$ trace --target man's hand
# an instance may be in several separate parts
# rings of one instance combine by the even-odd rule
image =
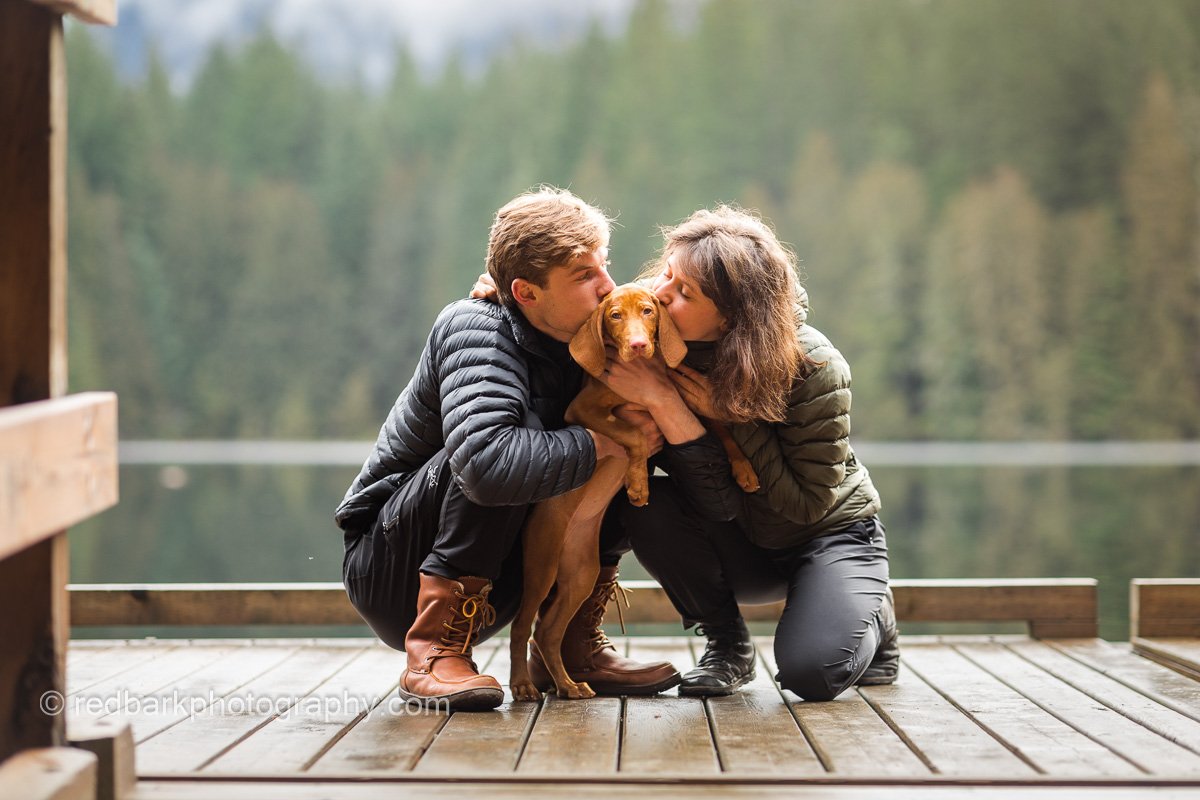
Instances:
[[[624,459],[628,457],[624,448],[614,440],[603,434],[593,430],[587,429],[593,438],[595,446],[597,463],[603,458],[612,457],[616,457]]]
[[[469,294],[469,298],[474,299],[481,299],[493,302],[498,302],[498,293],[496,285],[490,274],[485,272],[478,277]]]
[[[721,421],[712,403],[712,392],[711,385],[706,376],[682,364],[675,369],[668,371],[668,375],[689,408],[696,414],[702,417]]]
[[[646,441],[649,449],[649,455],[654,455],[662,449],[664,442],[664,437],[653,417],[646,408],[630,403],[625,403],[614,408],[613,413],[616,417],[635,426],[640,430]]]

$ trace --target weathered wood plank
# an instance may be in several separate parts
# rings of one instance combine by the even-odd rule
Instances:
[[[350,602],[341,583],[305,583],[243,584],[238,583],[174,584],[79,584],[70,586],[72,623],[77,626],[114,625],[183,625],[187,626],[269,624],[340,625],[363,624]]]
[[[1128,646],[1112,644],[1101,640],[1083,641],[1068,640],[1051,643],[1054,647],[1117,680],[1146,694],[1157,701],[1200,722],[1200,683],[1180,675],[1174,671],[1136,655]]]
[[[801,731],[778,686],[772,678],[773,671],[762,658],[761,651],[772,647],[771,637],[756,637],[755,644],[760,653],[755,678],[738,692],[728,696],[710,698],[706,702],[722,770],[727,773],[762,774],[824,775],[825,770]],[[692,641],[693,655],[697,656],[703,652],[703,643]]]
[[[1200,637],[1200,579],[1134,579],[1130,586],[1130,604],[1131,638],[1178,637]]]
[[[301,583],[297,584],[126,584],[72,585],[72,619],[76,625],[346,624],[361,624],[339,583]],[[903,621],[1026,621],[1035,635],[1096,635],[1095,581],[1091,579],[1049,579],[1029,580],[997,579],[985,580],[893,581],[899,618]],[[628,622],[679,622],[665,592],[652,581],[632,581],[621,584],[633,588],[632,607],[621,612]],[[782,604],[743,607],[747,620],[777,621]]]
[[[143,742],[138,749],[138,759],[144,772],[158,774],[189,772],[199,769],[291,707],[362,651],[344,649],[308,647],[297,650],[285,659],[218,700],[211,706]]]
[[[937,775],[989,775],[1009,777],[1032,776],[1037,773],[992,736],[915,674],[902,669],[899,679],[891,686],[863,686],[857,691]],[[906,644],[901,651],[906,656],[914,647]]]
[[[351,773],[375,776],[409,771],[449,718],[447,713],[433,709],[419,709],[407,703],[394,690],[363,719],[352,727],[313,762],[306,772],[313,775]]]
[[[194,781],[141,782],[137,800],[212,800],[215,795],[224,800],[260,800],[285,796],[291,800],[393,800],[460,800],[467,791],[471,797],[493,800],[522,800],[572,798],[589,800],[643,800],[648,797],[711,800],[845,800],[1007,800],[1198,800],[1200,789],[1184,786],[1106,786],[918,785],[801,785],[769,782],[741,783],[726,781],[715,783],[606,783],[590,782],[549,784],[545,782],[512,780],[465,784],[451,780],[406,781],[401,785],[384,782],[243,782],[214,784]]]
[[[425,709],[406,702],[394,691],[364,718],[352,726],[309,767],[307,772],[319,775],[351,772],[382,775],[409,772],[452,716],[434,708]],[[476,662],[485,670],[498,648],[507,647],[507,641],[494,639],[475,649]]]
[[[541,705],[530,701],[514,702],[507,684],[510,668],[508,640],[498,641],[492,659],[480,668],[483,673],[492,675],[505,685],[505,702],[491,713],[454,713],[413,768],[416,773],[479,774],[510,773],[515,770],[531,726]]]
[[[0,409],[0,558],[4,558],[116,504],[117,498],[117,402],[114,393],[92,392]]]
[[[1190,679],[1200,681],[1200,638],[1158,638],[1152,639],[1136,638],[1131,641],[1131,646],[1134,652],[1176,671]]]
[[[140,760],[142,744],[157,734],[198,713],[203,713],[211,704],[228,695],[296,652],[296,647],[244,647],[230,649],[220,658],[184,675],[154,691],[137,693],[129,705],[117,715],[132,725]],[[203,646],[193,646],[197,649],[207,649]]]
[[[377,643],[352,660],[294,706],[203,768],[204,772],[224,774],[285,774],[303,771],[346,730],[366,715],[389,695],[394,696],[403,663],[403,654]]]
[[[1122,663],[1103,664],[1108,659],[1103,653],[1108,650],[1136,661],[1145,661],[1127,652],[1122,654],[1116,647],[1106,644],[1069,646],[1063,649],[1038,642],[1010,644],[1011,650],[1041,668],[1067,682],[1084,694],[1164,737],[1194,752],[1200,753],[1200,722],[1163,704],[1163,697],[1154,690],[1154,680],[1138,674],[1126,672]],[[1150,662],[1144,662],[1148,667],[1182,681],[1187,680]]]
[[[80,647],[76,641],[68,641],[67,682],[67,695],[76,695],[103,681],[117,676],[126,671],[147,663],[175,650],[175,646],[159,642],[150,643],[145,640],[121,640],[113,647]]]
[[[1200,755],[1187,750],[1093,699],[1070,684],[1023,659],[1003,645],[956,645],[957,650],[974,663],[1044,709],[1138,765],[1146,772],[1167,775],[1200,775]]]
[[[620,697],[597,697],[586,700],[563,700],[550,693],[545,699],[518,765],[518,772],[523,775],[557,775],[602,774],[616,772],[618,759],[622,701]]]
[[[928,776],[931,771],[859,693],[851,689],[830,702],[804,702],[788,691],[785,695],[803,733],[827,771],[842,776]],[[778,671],[773,652],[765,648],[759,651],[772,674]],[[911,681],[902,677],[902,683]]]
[[[619,766],[620,772],[639,774],[666,772],[689,774],[717,773],[720,769],[704,704],[699,699],[682,697],[674,693],[645,697],[626,697]],[[648,639],[628,639],[628,656],[640,661],[669,660],[683,673],[695,665],[687,644],[678,640]]]
[[[0,796],[25,800],[93,800],[96,796],[96,756],[88,751],[71,747],[28,749],[0,763]]]
[[[1026,763],[1045,774],[1067,776],[1129,776],[1143,774],[1136,766],[1047,712],[949,647],[909,647],[905,657],[906,664],[977,724],[1012,750]],[[1002,767],[995,774],[1008,774],[1009,767]]]
[[[118,17],[117,0],[32,0],[30,1],[47,7],[60,14],[73,16],[85,22],[109,26],[116,26]]]

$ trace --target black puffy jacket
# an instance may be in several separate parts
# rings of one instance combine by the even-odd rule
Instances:
[[[343,531],[369,527],[390,495],[444,447],[448,452],[452,474],[466,496],[476,504],[492,506],[529,504],[582,486],[595,470],[595,451],[592,437],[581,426],[564,426],[563,413],[581,385],[582,371],[570,360],[566,346],[535,331],[520,313],[489,302],[462,300],[449,305],[438,315],[412,378],[397,400],[379,432],[374,448],[334,515]]]

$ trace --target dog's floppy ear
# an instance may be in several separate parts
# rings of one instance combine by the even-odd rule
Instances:
[[[589,318],[579,329],[569,343],[569,350],[572,357],[586,372],[597,378],[604,372],[607,358],[604,343],[603,329],[604,315],[609,304],[606,299],[594,310]]]
[[[675,368],[682,362],[687,352],[687,348],[669,314],[667,310],[655,296],[655,302],[658,312],[658,332],[659,348],[668,367]]]

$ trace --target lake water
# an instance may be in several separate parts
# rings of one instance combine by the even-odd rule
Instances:
[[[1128,587],[1131,577],[1200,577],[1200,467],[1195,464],[1079,466],[1077,460],[1034,466],[952,464],[953,459],[903,459],[903,465],[883,454],[870,470],[884,501],[883,519],[888,532],[893,578],[1094,577],[1100,581],[1101,636],[1118,641],[1128,637]],[[331,514],[358,470],[355,464],[125,464],[120,471],[121,500],[117,507],[71,530],[71,581],[76,583],[340,581],[342,540]],[[621,568],[625,579],[646,576],[632,559]],[[82,629],[76,635],[104,633]]]

